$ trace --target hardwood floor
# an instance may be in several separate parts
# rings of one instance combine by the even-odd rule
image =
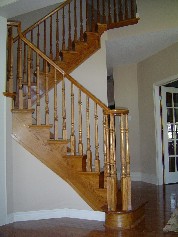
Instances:
[[[171,214],[170,203],[170,196],[173,191],[178,197],[178,184],[162,186],[156,186],[151,184],[147,184],[142,182],[132,182],[133,203],[145,201],[147,200],[145,220],[139,225],[135,229],[120,231],[122,230],[116,230],[106,229],[103,222],[74,219],[65,218],[35,221],[19,222],[0,227],[0,237],[10,237],[8,236],[17,237],[56,237],[54,236],[63,237],[85,237],[128,237],[145,237],[176,236],[176,233],[163,233],[162,229],[166,224],[169,219]]]

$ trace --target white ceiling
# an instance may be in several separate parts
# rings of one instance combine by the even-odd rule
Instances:
[[[120,65],[127,64],[137,63],[145,59],[166,48],[178,41],[178,28],[173,28],[175,29],[170,29],[162,31],[157,32],[153,32],[143,33],[138,35],[134,35],[125,37],[121,37],[116,40],[110,40],[106,42],[107,58],[107,62],[108,68],[112,68],[112,67]]]
[[[0,0],[0,16],[2,16],[8,19],[22,14],[36,10],[42,8],[52,5],[56,4],[57,3],[63,2],[66,0]]]

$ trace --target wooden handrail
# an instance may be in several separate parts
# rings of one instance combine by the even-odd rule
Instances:
[[[32,30],[37,26],[39,25],[47,19],[53,15],[58,11],[63,8],[68,4],[72,2],[74,0],[66,0],[65,2],[60,5],[60,6],[56,8],[45,16],[35,23],[22,32],[22,35],[25,35]],[[19,36],[16,36],[14,39],[14,43],[16,42]]]
[[[111,110],[100,100],[90,92],[83,86],[78,82],[71,76],[65,72],[54,62],[39,49],[27,39],[24,37],[20,29],[20,26],[18,26],[18,32],[21,39],[24,42],[33,50],[38,54],[52,66],[64,76],[72,83],[78,88],[91,99],[96,103],[108,114],[113,110]]]

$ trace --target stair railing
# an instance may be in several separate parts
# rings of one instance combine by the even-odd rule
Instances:
[[[53,123],[53,129],[54,139],[58,140],[60,136],[64,140],[69,139],[70,143],[71,155],[83,155],[85,152],[87,156],[87,172],[100,172],[104,167],[104,186],[107,190],[107,200],[108,210],[113,211],[117,209],[118,202],[117,195],[117,172],[115,138],[116,126],[120,127],[120,153],[121,175],[122,210],[126,211],[131,209],[131,192],[130,169],[130,159],[128,133],[128,110],[124,108],[113,110],[110,109],[72,77],[66,73],[53,61],[38,48],[22,35],[21,30],[21,24],[17,22],[8,23],[9,30],[8,50],[8,79],[7,83],[9,96],[14,95],[14,90],[16,90],[16,96],[14,106],[18,109],[28,109],[35,108],[36,118],[36,124],[40,125],[43,123],[47,125]],[[10,76],[13,69],[14,64],[11,60],[12,56],[12,34],[15,27],[17,28],[19,36],[18,40],[17,69],[17,82]],[[42,85],[40,83],[40,70],[45,76],[45,83],[44,87],[45,95],[44,100],[40,98],[40,92]],[[49,92],[49,65],[54,72],[54,89]],[[27,95],[23,92],[24,85],[22,82],[24,79],[23,66],[26,61],[27,75],[26,79]],[[32,59],[35,63],[36,81],[36,90],[33,90],[33,72],[31,66]],[[27,49],[25,61],[22,60],[22,47]],[[32,93],[36,93],[36,103],[32,106]],[[119,116],[120,120],[120,124],[116,124],[115,116]],[[57,85],[58,77],[62,78],[62,82]],[[94,137],[92,137],[91,128],[94,133]],[[61,106],[58,105],[61,101]],[[102,153],[98,151],[103,150]]]

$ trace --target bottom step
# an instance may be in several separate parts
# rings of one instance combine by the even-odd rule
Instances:
[[[137,225],[144,219],[145,215],[145,206],[147,202],[145,202],[137,208],[134,209],[129,211],[115,211],[117,212],[110,211],[106,212],[105,217],[105,226],[109,228],[113,228],[129,229],[133,228]]]

